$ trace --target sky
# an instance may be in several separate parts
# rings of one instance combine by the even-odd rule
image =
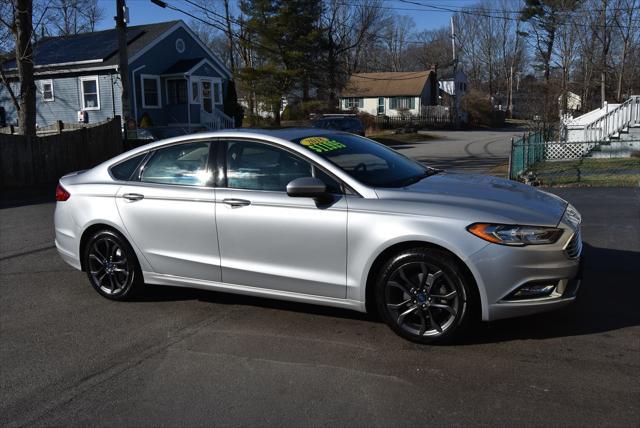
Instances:
[[[418,31],[434,29],[449,25],[451,12],[440,10],[423,10],[430,5],[447,8],[459,8],[473,4],[477,0],[412,0],[408,2],[404,2],[397,0],[385,0],[383,5],[399,15],[408,15],[412,17]],[[129,25],[136,25],[181,19],[188,23],[193,19],[177,11],[161,8],[155,5],[148,0],[126,0],[129,9],[130,21]],[[99,0],[105,11],[105,18],[98,27],[99,30],[113,28],[115,23],[112,17],[115,16],[115,0]],[[165,0],[168,4],[190,12],[194,7],[181,0]],[[218,0],[210,0],[211,4],[216,12],[223,13],[222,2]],[[236,7],[236,0],[230,2]],[[414,3],[424,4],[425,6],[419,6]]]

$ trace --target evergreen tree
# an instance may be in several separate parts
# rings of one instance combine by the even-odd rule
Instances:
[[[257,100],[272,109],[276,126],[280,126],[280,112],[283,98],[291,94],[293,89],[301,89],[304,98],[308,98],[308,89],[315,77],[316,61],[320,37],[319,22],[322,8],[320,0],[244,0],[240,2],[240,9],[246,17],[245,25],[246,35],[241,41],[247,49],[253,50],[254,62],[240,72],[238,76],[243,83],[245,88],[254,93]]]

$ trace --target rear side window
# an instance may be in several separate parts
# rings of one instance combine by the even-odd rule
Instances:
[[[113,177],[118,180],[126,181],[130,180],[132,175],[140,164],[146,155],[144,152],[143,154],[136,156],[118,164],[112,167],[111,167],[110,171]]]
[[[208,169],[209,143],[205,142],[194,142],[171,146],[157,150],[146,164],[142,173],[141,181],[153,183],[195,186],[204,186],[208,184],[212,175]]]

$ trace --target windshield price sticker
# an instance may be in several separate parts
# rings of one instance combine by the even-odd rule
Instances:
[[[327,152],[342,149],[346,147],[345,145],[337,141],[329,139],[325,137],[309,137],[301,140],[300,144],[317,153]]]

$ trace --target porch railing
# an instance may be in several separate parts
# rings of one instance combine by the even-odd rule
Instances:
[[[583,133],[584,131],[583,142],[597,142],[608,141],[626,129],[631,126],[640,126],[640,95],[634,95],[618,106],[592,122],[584,126]]]
[[[207,129],[211,130],[215,130],[235,128],[235,123],[234,119],[218,109],[214,109],[212,115],[213,115],[212,120],[206,121],[202,123]]]

